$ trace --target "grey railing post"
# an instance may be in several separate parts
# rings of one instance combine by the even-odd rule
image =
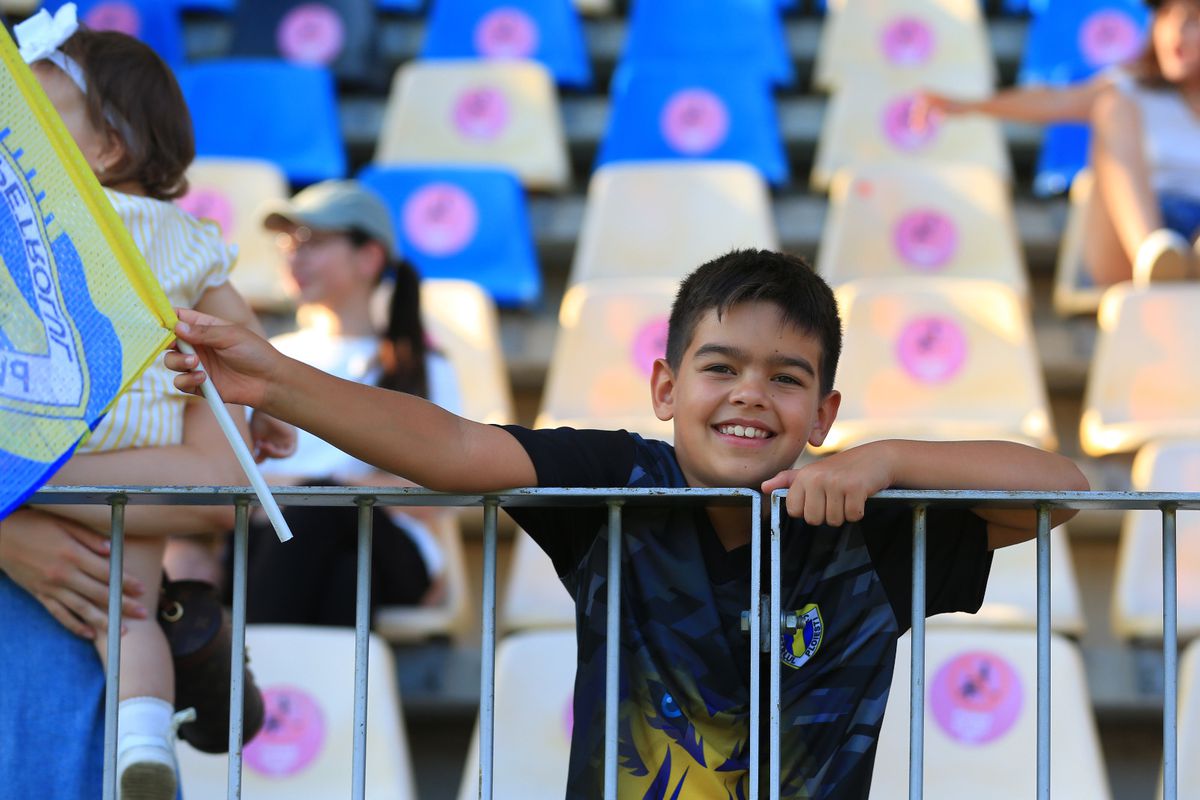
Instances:
[[[781,635],[781,510],[782,496],[775,494],[772,502],[769,564],[770,580],[769,621],[770,631],[769,654],[770,673],[769,718],[769,800],[779,800],[780,794],[781,767],[780,760],[781,668],[780,655],[782,646]]]
[[[125,495],[114,495],[108,501],[111,507],[108,601],[107,615],[108,623],[106,643],[107,659],[105,698],[103,780],[102,800],[116,800],[116,763],[117,759],[120,653],[123,598],[123,560]]]
[[[619,715],[620,632],[622,502],[610,499],[609,504],[606,642],[605,722],[604,800],[617,800],[617,787],[618,771],[617,746]]]
[[[480,727],[479,749],[480,763],[480,782],[479,795],[482,800],[491,800],[493,787],[495,660],[496,634],[496,574],[497,552],[497,499],[490,497],[484,499],[484,535],[482,605]]]
[[[1050,800],[1051,752],[1051,595],[1050,507],[1040,503],[1037,507],[1037,760],[1036,768],[1038,800]]]
[[[1177,800],[1178,788],[1178,726],[1178,663],[1176,509],[1172,504],[1162,508],[1163,556],[1163,584],[1164,692],[1163,731],[1163,800]]]
[[[920,800],[923,796],[924,732],[925,647],[927,539],[926,540],[927,508],[924,504],[913,508],[913,533],[911,627],[910,694],[910,739],[909,794],[910,800]]]
[[[749,627],[750,641],[750,696],[749,767],[748,771],[749,800],[759,800],[760,764],[760,717],[759,710],[761,691],[761,623],[764,611],[761,583],[762,512],[760,495],[756,493],[751,497],[751,538],[750,613]]]
[[[248,549],[249,498],[238,498],[236,502],[233,553],[231,643],[231,680],[229,730],[229,749],[227,785],[227,797],[231,800],[240,800],[242,785],[242,758],[244,739],[244,675],[245,653],[247,555]]]
[[[373,512],[374,498],[357,498],[358,513],[357,524],[357,555],[354,690],[354,730],[352,784],[352,799],[361,800],[365,797],[367,717],[368,702],[369,646],[371,599],[371,581],[373,538]]]

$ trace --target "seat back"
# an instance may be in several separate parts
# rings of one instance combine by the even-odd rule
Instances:
[[[509,574],[499,614],[499,627],[506,632],[535,628],[572,628],[575,623],[575,608],[573,599],[557,576],[551,559],[526,532],[518,530],[514,539]]]
[[[1034,194],[1040,196],[1058,195],[1068,191],[1079,173],[1087,168],[1090,140],[1090,126],[1082,123],[1060,123],[1047,126],[1044,130],[1035,171],[1033,186]]]
[[[1055,444],[1047,397],[1028,314],[1019,297],[1006,285],[988,281],[931,278],[918,282],[902,278],[855,281],[837,289],[845,329],[844,346],[836,383],[843,396],[838,417],[821,451],[840,449],[874,439],[901,437],[936,439],[1004,438],[1053,448]]]
[[[1040,12],[1033,15],[1026,31],[1026,40],[1018,75],[1018,83],[1053,84],[1066,84],[1082,80],[1099,71],[1134,59],[1142,52],[1148,35],[1150,12],[1140,0],[1073,0],[1073,2],[1046,2]]]
[[[1195,754],[1200,746],[1200,643],[1193,643],[1186,649],[1180,662],[1180,671],[1178,754]],[[1200,759],[1184,757],[1178,760],[1178,793],[1180,797],[1200,796]],[[1157,797],[1162,800],[1161,777]]]
[[[663,277],[681,279],[702,264],[735,248],[751,247],[779,249],[768,188],[760,174],[747,164],[736,162],[698,161],[612,163],[596,171],[590,181],[584,214],[571,272],[571,283],[607,277]]]
[[[354,630],[328,627],[249,625],[245,634],[251,669],[264,696],[266,719],[263,729],[244,749],[243,796],[269,800],[293,800],[298,797],[339,797],[347,794],[351,785],[354,720]],[[416,795],[391,651],[378,636],[371,635],[368,650],[367,798],[371,800],[406,800]],[[178,749],[182,789],[187,796],[204,798],[225,796],[227,782],[227,756],[201,753],[180,742]]]
[[[444,587],[441,600],[431,605],[401,606],[380,606],[375,611],[372,628],[386,641],[398,643],[417,642],[432,636],[462,637],[472,625],[471,613],[473,609],[468,582],[459,516],[451,510],[445,510],[429,527],[444,560],[444,568],[441,577]]]
[[[389,95],[374,161],[378,164],[464,164],[502,166],[514,172],[528,189],[564,189],[569,183],[570,169],[553,78],[543,65],[530,61],[479,60],[415,60],[398,69]]]
[[[53,14],[69,1],[76,2],[78,20],[83,24],[95,30],[114,31],[133,36],[150,46],[164,61],[173,66],[183,63],[186,55],[182,20],[178,3],[159,0],[48,0],[40,6]],[[37,3],[30,3],[29,12],[37,7]]]
[[[1094,456],[1133,451],[1152,439],[1200,436],[1200,373],[1195,366],[1200,363],[1200,284],[1157,285],[1140,290],[1125,282],[1105,291],[1097,316],[1099,332],[1085,390],[1080,425],[1080,444],[1087,454]]]
[[[1105,287],[1095,285],[1084,259],[1084,239],[1088,216],[1092,213],[1091,204],[1095,202],[1094,179],[1089,170],[1076,175],[1071,185],[1067,221],[1059,247],[1056,265],[1053,295],[1053,303],[1056,311],[1061,315],[1092,314],[1097,311]]]
[[[302,0],[253,0],[238,3],[234,10],[232,22],[233,34],[229,52],[236,57],[259,57],[278,58],[293,63],[328,67],[340,80],[361,82],[369,77],[376,53],[376,9],[374,3],[355,0],[322,0],[319,4]]]

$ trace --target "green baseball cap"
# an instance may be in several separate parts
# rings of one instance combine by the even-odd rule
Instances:
[[[383,244],[392,258],[397,257],[394,232],[389,210],[376,193],[354,180],[328,180],[310,186],[299,192],[289,201],[280,201],[267,206],[262,223],[266,229],[281,231],[294,226],[304,226],[316,231],[357,231]]]

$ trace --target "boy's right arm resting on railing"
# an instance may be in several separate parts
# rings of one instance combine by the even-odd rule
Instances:
[[[537,485],[537,476],[529,456],[513,436],[502,429],[461,418],[420,397],[341,380],[282,355],[265,340],[241,326],[188,309],[176,309],[182,323],[176,329],[178,338],[194,346],[199,358],[178,352],[167,353],[166,366],[181,373],[174,380],[178,389],[198,394],[204,380],[211,379],[225,401],[248,405],[304,429],[362,461],[436,491],[481,492]],[[190,370],[202,366],[204,372]]]

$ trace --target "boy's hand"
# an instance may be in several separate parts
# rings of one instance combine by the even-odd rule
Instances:
[[[295,427],[263,412],[255,410],[251,417],[250,426],[254,456],[257,463],[261,463],[267,459],[279,459],[293,455],[297,445],[297,431]]]
[[[793,517],[803,517],[808,524],[838,526],[848,522],[858,522],[864,517],[866,500],[872,495],[893,485],[891,454],[886,442],[876,442],[856,447],[827,457],[798,469],[785,470],[763,484],[761,489],[766,495],[777,489],[788,489],[786,512]]]
[[[190,344],[196,349],[196,356],[176,351],[168,352],[164,362],[169,369],[182,373],[174,378],[175,387],[186,393],[200,394],[200,387],[206,378],[211,378],[225,402],[257,407],[265,402],[274,371],[284,359],[269,343],[244,327],[189,309],[175,309],[180,321],[175,330],[177,338]]]

